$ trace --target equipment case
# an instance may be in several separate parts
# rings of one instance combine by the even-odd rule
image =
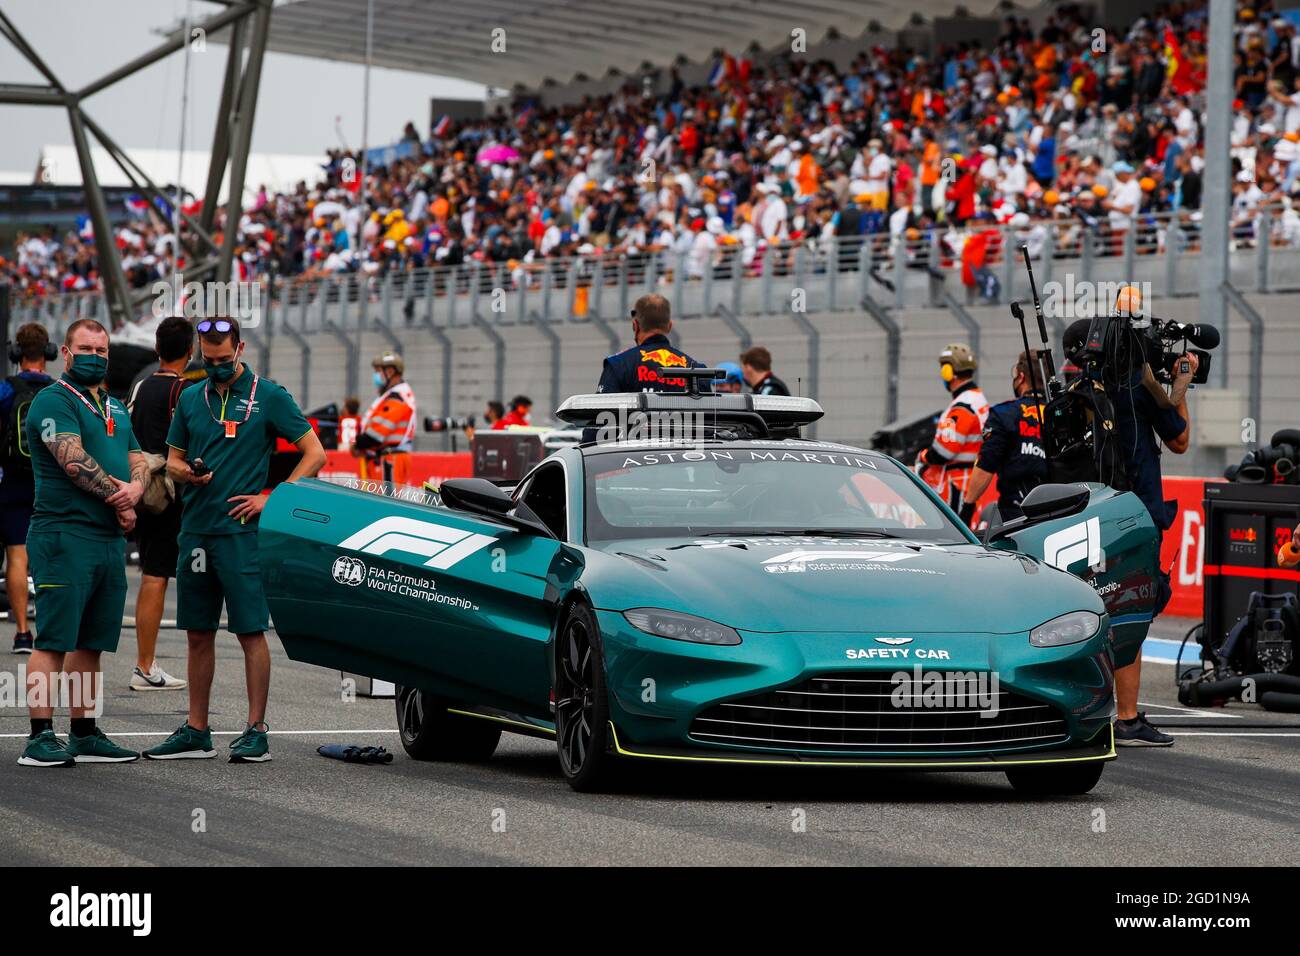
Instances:
[[[1282,543],[1290,540],[1293,530],[1300,519],[1300,486],[1211,482],[1205,485],[1204,507],[1206,526],[1204,565],[1204,618],[1206,634],[1220,641],[1244,613],[1252,590],[1269,594],[1294,593],[1300,596],[1300,568],[1283,569],[1277,566],[1276,555]]]

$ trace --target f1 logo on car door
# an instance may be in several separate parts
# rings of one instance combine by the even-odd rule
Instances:
[[[495,541],[494,537],[404,516],[389,516],[373,522],[342,541],[339,547],[381,556],[393,550],[426,557],[425,567],[440,570],[447,570],[468,556]]]
[[[1047,536],[1044,541],[1044,562],[1067,572],[1071,564],[1086,558],[1088,567],[1094,567],[1101,563],[1101,540],[1100,521],[1098,517],[1092,517],[1083,522],[1077,523]]]

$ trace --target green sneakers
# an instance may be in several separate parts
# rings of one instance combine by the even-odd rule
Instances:
[[[144,757],[157,760],[172,759],[203,759],[216,757],[210,729],[199,731],[186,723],[179,728],[162,744],[144,751]],[[265,762],[271,759],[266,731],[250,726],[230,744],[230,763],[250,762]]]
[[[229,762],[233,763],[252,762],[265,762],[272,759],[269,753],[268,735],[266,730],[258,730],[251,724],[245,731],[230,744],[230,752]],[[269,727],[264,722],[262,727]]]
[[[66,746],[56,735],[53,730],[45,730],[36,737],[29,739],[23,754],[18,761],[20,765],[38,767],[69,767],[77,763],[110,763],[131,762],[139,759],[139,753],[117,746],[97,726],[92,733],[86,736],[69,735]]]
[[[216,752],[213,746],[210,729],[198,730],[185,723],[175,731],[161,744],[143,751],[143,756],[148,759],[158,760],[175,759],[205,759],[215,757]]]
[[[66,751],[79,763],[108,763],[131,762],[139,759],[140,753],[117,746],[97,726],[92,733],[83,737],[69,734]]]
[[[35,737],[29,738],[24,752],[17,761],[19,765],[35,767],[71,767],[75,765],[74,755],[59,739],[52,729],[47,729]]]

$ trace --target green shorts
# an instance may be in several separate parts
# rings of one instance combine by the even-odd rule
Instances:
[[[229,631],[238,635],[264,632],[269,629],[269,612],[264,594],[256,532],[208,535],[182,532],[178,538],[179,552],[176,577],[178,601],[177,627],[185,630],[214,631],[219,627],[223,599],[226,607]]]
[[[34,648],[40,650],[65,653],[77,650],[116,651],[120,637],[127,592],[124,539],[120,537],[106,540],[86,538],[64,532],[31,530],[27,539],[30,572],[35,584],[39,626]]]

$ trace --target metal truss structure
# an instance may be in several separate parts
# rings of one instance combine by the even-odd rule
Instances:
[[[190,233],[188,281],[213,276],[222,283],[230,279],[261,72],[274,0],[216,0],[226,5],[226,10],[191,25],[190,31],[178,31],[154,48],[78,90],[67,89],[4,13],[0,10],[0,33],[44,76],[46,84],[0,83],[0,104],[48,106],[67,110],[89,212],[93,225],[99,271],[113,329],[134,318],[140,304],[154,296],[150,289],[132,291],[128,286],[109,217],[108,206],[93,163],[90,136],[99,142],[121,168],[134,188],[154,201],[170,206],[176,198],[165,194],[87,112],[84,100],[181,49],[199,32],[209,41],[216,32],[229,28],[228,55],[202,206],[197,218],[178,212]],[[229,170],[226,227],[218,240],[213,234],[219,190]]]

